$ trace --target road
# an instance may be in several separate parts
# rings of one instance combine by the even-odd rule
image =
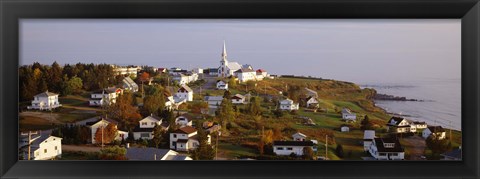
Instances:
[[[217,76],[213,76],[205,75],[206,74],[202,75],[202,79],[203,79],[206,81],[201,87],[203,93],[203,90],[210,90],[215,89],[216,84],[216,80]],[[193,89],[194,91],[194,93],[198,94],[200,93],[200,89],[201,88],[197,87]]]
[[[408,148],[409,152],[409,158],[406,160],[424,160],[420,157],[424,155],[424,151],[426,147],[426,143],[424,139],[421,137],[417,135],[414,136],[401,139],[402,141],[403,139],[403,144],[405,148]]]
[[[62,150],[67,151],[73,151],[90,152],[99,152],[101,148],[101,147],[90,146],[84,145],[68,145],[62,144]]]

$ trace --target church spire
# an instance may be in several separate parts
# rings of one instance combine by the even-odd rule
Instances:
[[[223,48],[222,57],[225,61],[226,60],[227,54],[226,50],[225,39],[224,41]]]

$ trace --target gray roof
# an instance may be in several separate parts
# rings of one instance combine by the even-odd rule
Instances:
[[[48,92],[48,90],[45,92],[41,93],[37,95],[34,96],[37,97],[45,97],[54,96],[58,96],[58,94],[50,92]]]
[[[34,147],[39,147],[40,143],[44,142],[44,141],[50,137],[52,137],[61,138],[59,137],[47,135],[43,135],[33,141],[31,142],[31,146]]]
[[[240,73],[251,72],[256,72],[254,70],[247,68],[244,68],[240,69],[234,72],[236,73]]]
[[[128,158],[128,160],[155,160],[155,153],[156,155],[156,159],[159,160],[160,160],[171,150],[167,149],[147,148],[127,148],[126,158]]]
[[[458,159],[462,159],[462,150],[460,149],[454,149],[454,150],[441,154],[442,156]]]
[[[204,100],[205,99],[207,101],[222,101],[223,100],[223,96],[205,96]]]

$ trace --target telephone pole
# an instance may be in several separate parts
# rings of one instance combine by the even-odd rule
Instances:
[[[31,136],[39,133],[37,132],[39,131],[33,131],[35,132],[29,131],[28,132],[26,135],[28,135],[28,159],[26,160],[30,160],[31,156],[31,139],[32,141]],[[23,132],[22,135],[25,135]]]
[[[328,135],[326,135],[325,150],[326,148],[325,156],[325,160],[329,159],[328,158]]]

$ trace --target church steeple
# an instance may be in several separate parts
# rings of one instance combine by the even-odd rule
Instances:
[[[224,40],[223,47],[222,56],[222,60],[226,61],[227,54],[226,49],[226,45]]]

